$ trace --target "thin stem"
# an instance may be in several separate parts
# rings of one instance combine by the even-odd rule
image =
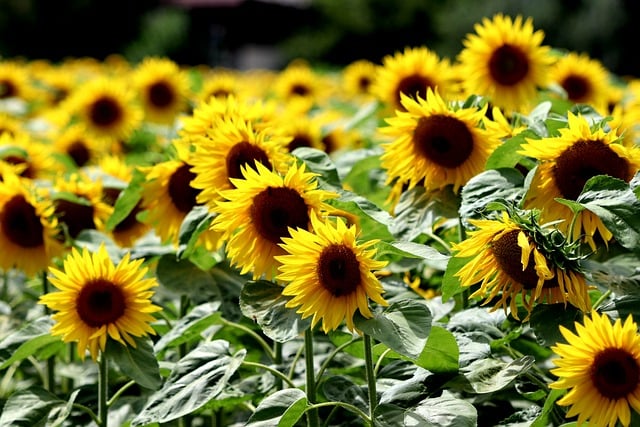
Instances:
[[[244,361],[240,364],[247,367],[253,367],[263,369],[271,373],[278,378],[287,383],[291,388],[295,388],[296,386],[286,375],[279,371],[267,365],[262,364],[257,362]]]
[[[316,389],[314,368],[313,337],[312,327],[305,330],[304,338],[305,346],[306,388],[307,400],[313,405],[316,400]],[[308,427],[319,427],[319,418],[317,409],[309,409],[307,413]]]
[[[375,375],[377,376],[378,373],[382,362],[386,356],[386,355],[392,351],[390,348],[388,348],[380,355],[375,365],[374,372]]]
[[[136,384],[136,382],[132,380],[125,384],[118,390],[114,394],[107,402],[107,406],[112,406],[119,397],[121,395],[129,388]]]
[[[108,359],[104,353],[100,353],[98,371],[99,369],[98,386],[98,409],[99,427],[107,427],[108,423],[108,407],[107,403],[108,383]]]
[[[461,304],[463,310],[468,307],[470,295],[470,289],[465,286],[461,295]],[[458,241],[461,242],[466,239],[466,232],[461,216],[458,219]]]
[[[276,366],[280,367],[283,361],[283,353],[282,355],[283,348],[282,343],[275,341],[274,340],[273,348],[274,358],[274,362]],[[276,390],[281,390],[282,388],[282,380],[278,377],[275,384]]]
[[[288,377],[292,379],[295,372],[295,368],[304,350],[304,346],[300,346],[293,359],[291,363],[290,364],[290,368],[288,372]]]
[[[598,299],[593,305],[592,307],[594,310],[598,308],[609,296],[612,292],[611,289],[607,289]]]
[[[304,411],[308,413],[311,411],[317,411],[317,409],[324,407],[338,406],[346,409],[354,413],[364,420],[367,424],[372,426],[372,419],[365,413],[355,406],[351,404],[345,402],[333,401],[328,402],[324,402],[310,405]]]
[[[188,313],[188,309],[190,304],[189,296],[183,294],[180,298],[179,318],[182,319]],[[178,351],[180,359],[184,357],[188,352],[187,342],[186,342],[179,345]]]
[[[360,340],[360,336],[353,338],[349,341],[342,344],[334,349],[327,357],[323,362],[317,374],[316,373],[316,378],[321,378],[321,377],[334,357],[341,351],[345,348],[354,343]]]
[[[363,334],[364,346],[364,350],[366,374],[368,387],[369,407],[369,415],[372,426],[374,422],[374,415],[377,404],[377,400],[376,379],[374,370],[372,350],[372,338],[367,334]]]
[[[84,405],[76,403],[72,403],[72,407],[80,410],[84,412],[90,416],[94,422],[95,424],[100,425],[100,420],[96,414],[88,407]]]
[[[274,361],[276,360],[276,356],[274,352],[270,346],[261,336],[251,329],[241,324],[236,323],[225,319],[221,319],[223,324],[226,326],[233,327],[241,330],[247,333],[255,339],[261,346],[270,359]]]
[[[55,394],[55,356],[50,356],[46,361],[46,389],[51,392]],[[49,294],[49,283],[46,269],[42,273],[42,283],[43,295]],[[45,305],[45,313],[50,316],[51,313],[49,307]]]

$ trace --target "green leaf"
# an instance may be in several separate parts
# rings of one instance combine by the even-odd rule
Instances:
[[[510,385],[515,378],[524,373],[532,366],[535,360],[532,356],[525,356],[507,363],[496,359],[488,358],[477,360],[465,367],[460,369],[470,386],[470,392],[481,393],[489,393],[498,391],[503,389]]]
[[[0,365],[0,370],[4,369],[12,364],[25,359],[36,354],[40,350],[54,343],[60,343],[60,348],[65,346],[64,344],[59,336],[53,336],[47,333],[30,339],[18,347],[10,358]]]
[[[364,411],[367,411],[368,405],[368,396],[366,387],[357,384],[348,377],[336,375],[328,378],[322,383],[322,393],[327,400],[349,403]]]
[[[416,300],[402,300],[389,305],[382,313],[376,313],[372,319],[365,319],[358,311],[354,317],[354,324],[360,330],[386,345],[391,349],[400,354],[415,359],[420,355],[427,341],[431,328],[432,316],[430,311],[424,303]]]
[[[457,372],[458,368],[459,349],[455,338],[451,332],[439,326],[432,325],[427,342],[423,350],[415,362],[419,366],[432,372],[437,373],[444,373]]]
[[[321,180],[333,187],[341,189],[342,185],[335,165],[327,153],[321,150],[309,147],[298,147],[291,153],[297,158],[306,164],[307,170],[319,174]]]
[[[218,301],[201,304],[190,310],[184,317],[173,323],[172,328],[161,337],[154,345],[155,352],[159,352],[169,347],[175,347],[185,343],[190,342],[200,337],[201,332],[213,325],[220,323],[221,315],[219,311],[221,303]]]
[[[460,279],[455,274],[470,261],[472,257],[461,257],[451,256],[447,264],[442,281],[442,300],[446,301],[458,294],[463,292],[466,288],[461,285]]]
[[[0,343],[0,360],[2,364],[1,370],[7,367],[14,362],[6,363],[17,355],[15,354],[21,346],[28,345],[29,341],[40,339],[41,337],[50,337],[50,330],[54,323],[50,316],[42,316],[28,323],[16,331],[4,337]],[[36,341],[36,347],[39,347],[39,341]],[[26,354],[28,347],[26,347],[23,352]],[[45,338],[45,342],[49,339]]]
[[[552,413],[556,407],[556,401],[565,394],[566,390],[550,390],[541,412],[537,418],[531,423],[531,427],[546,427],[552,424]]]
[[[563,303],[556,304],[539,304],[535,305],[531,313],[530,320],[530,325],[534,332],[539,344],[548,346],[554,345],[558,342],[565,342],[560,332],[559,326],[564,326],[570,330],[574,330],[574,322],[582,320],[582,314],[580,310],[570,305],[565,306]]]
[[[247,427],[271,427],[275,426],[282,427],[293,427],[303,414],[308,405],[308,401],[306,395],[302,390],[295,388],[280,390],[262,400],[245,425]]]
[[[244,315],[258,323],[264,334],[275,341],[283,343],[300,336],[300,334],[310,327],[311,319],[302,319],[295,309],[285,307],[285,304],[292,298],[281,295],[283,287],[269,281],[262,280],[258,281],[248,281],[243,287],[240,296],[240,307]]]
[[[60,399],[51,393],[37,386],[33,386],[26,389],[17,391],[10,395],[5,404],[0,415],[0,426],[29,427],[43,427],[50,424],[49,415],[56,409],[63,410],[68,407],[68,402]],[[71,398],[75,398],[76,393],[74,393]]]
[[[105,352],[109,358],[114,362],[123,373],[140,385],[151,390],[156,390],[162,385],[158,361],[155,356],[149,337],[133,337],[137,346],[124,345],[112,339],[108,339]]]
[[[463,220],[477,219],[491,201],[511,201],[517,204],[524,194],[523,183],[524,185],[524,178],[522,174],[515,169],[504,169],[488,170],[477,175],[470,179],[462,189],[461,194],[461,203],[459,211]]]
[[[160,284],[173,291],[183,295],[188,295],[197,303],[211,298],[212,296],[219,295],[220,291],[215,281],[210,272],[201,270],[190,261],[186,259],[178,260],[174,254],[168,254],[163,256],[158,260],[156,270],[156,278]]]
[[[196,206],[185,216],[179,230],[179,246],[176,255],[180,258],[187,258],[192,255],[197,245],[196,244],[201,233],[209,229],[214,217],[214,215],[209,212],[207,207],[203,206]]]
[[[444,271],[450,256],[441,253],[436,249],[430,246],[418,243],[401,241],[388,242],[380,241],[374,246],[377,250],[376,257],[380,259],[384,259],[389,256],[396,258],[411,258],[422,259],[428,266],[439,270]]]
[[[367,199],[354,193],[343,190],[339,190],[340,197],[336,199],[331,199],[326,202],[332,206],[358,216],[360,233],[359,239],[364,241],[378,239],[390,241],[394,239],[388,228],[394,219],[387,211],[383,210]]]
[[[489,170],[507,168],[513,168],[525,159],[524,155],[518,153],[523,143],[526,143],[527,138],[532,139],[539,139],[538,134],[532,130],[528,129],[508,139],[498,146],[496,148],[489,157],[486,162],[485,169]]]
[[[243,361],[246,353],[243,348],[234,355],[229,354],[228,342],[221,340],[216,340],[201,344],[176,363],[173,370],[161,389],[157,391],[150,397],[142,411],[132,420],[131,427],[140,426],[152,423],[164,423],[180,418],[197,410],[222,393],[231,378]]]
[[[422,426],[420,427],[474,427],[478,425],[477,412],[474,406],[470,403],[454,396],[445,390],[440,397],[426,398],[416,405],[406,409],[396,405],[390,404],[381,404],[376,409],[375,417],[379,425],[387,427]]]
[[[92,205],[91,201],[84,197],[79,196],[71,192],[66,192],[59,191],[53,192],[50,196],[52,200],[56,201],[58,200],[62,200],[78,205],[91,207]]]
[[[586,183],[581,194],[576,201],[598,216],[620,244],[628,249],[637,251],[640,246],[640,201],[625,181],[605,175],[591,177]]]
[[[114,209],[112,214],[106,222],[105,227],[107,231],[111,231],[131,213],[141,199],[142,189],[142,185],[145,181],[145,177],[144,173],[137,169],[134,169],[132,178],[130,182],[124,190],[120,194],[114,205]]]

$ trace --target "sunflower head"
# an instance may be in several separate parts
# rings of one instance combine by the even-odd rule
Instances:
[[[84,360],[86,349],[90,352],[92,358],[96,361],[99,351],[105,351],[107,339],[113,339],[124,345],[136,346],[133,338],[155,333],[149,324],[155,320],[152,313],[162,310],[151,302],[153,293],[151,289],[158,285],[154,278],[146,278],[147,268],[142,266],[143,259],[131,261],[129,252],[117,265],[113,263],[104,245],[101,245],[97,252],[91,253],[86,247],[81,252],[74,248],[64,261],[62,271],[50,266],[50,282],[59,290],[42,296],[40,302],[56,312],[52,317],[56,322],[52,328],[51,333],[62,337],[64,342],[78,342],[78,355]]]
[[[301,229],[291,229],[290,236],[283,238],[281,245],[285,253],[275,258],[281,263],[277,279],[287,283],[282,293],[293,298],[286,303],[287,307],[297,308],[303,319],[312,316],[312,328],[322,319],[322,328],[325,333],[335,330],[344,322],[351,331],[355,329],[353,317],[357,309],[364,317],[369,318],[373,316],[369,306],[369,299],[381,305],[388,305],[382,296],[384,288],[375,275],[376,270],[383,268],[387,263],[375,259],[375,250],[370,248],[376,241],[358,242],[356,226],[347,226],[339,216],[334,224],[331,220],[321,221],[315,213],[311,216],[311,230]]]
[[[613,324],[607,315],[592,311],[590,317],[585,317],[583,323],[575,322],[576,333],[560,325],[560,330],[566,342],[557,344],[551,348],[558,357],[552,361],[557,367],[550,372],[559,378],[549,386],[553,389],[565,389],[569,392],[557,401],[557,405],[570,406],[566,417],[578,417],[577,422],[579,426],[587,422],[591,426],[602,427],[607,426],[612,427],[619,422],[625,426],[629,426],[631,418],[631,409],[640,413],[640,337],[637,325],[630,314],[623,323],[617,318]]]

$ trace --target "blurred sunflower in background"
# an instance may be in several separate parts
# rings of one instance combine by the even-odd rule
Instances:
[[[65,259],[62,270],[53,267],[49,269],[53,276],[49,280],[59,291],[41,296],[39,302],[56,312],[52,317],[55,322],[51,329],[51,335],[60,336],[64,342],[77,342],[77,351],[80,358],[84,360],[87,349],[95,362],[99,353],[104,351],[108,339],[112,339],[124,345],[137,346],[134,338],[156,333],[149,324],[155,320],[154,313],[162,309],[152,303],[153,287],[157,286],[157,280],[146,277],[148,269],[142,266],[144,259],[130,260],[129,252],[116,264],[110,259],[105,246],[101,245],[97,252],[91,253],[86,247],[81,252],[75,248]]]
[[[256,163],[254,168],[243,166],[243,179],[231,178],[234,188],[220,192],[224,200],[217,203],[213,210],[218,214],[213,220],[212,227],[215,231],[221,232],[226,243],[226,250],[232,264],[238,266],[243,274],[251,271],[254,278],[266,277],[268,281],[275,276],[279,264],[274,257],[283,254],[284,250],[279,245],[284,237],[288,237],[291,229],[309,229],[312,212],[321,215],[332,208],[324,202],[339,195],[335,193],[318,189],[317,175],[306,171],[305,166],[292,163],[284,176],[260,163]]]
[[[145,114],[145,120],[152,123],[165,124],[170,125],[174,123],[179,114],[186,112],[190,95],[190,84],[187,74],[172,59],[159,57],[146,57],[133,71],[133,84],[137,91]]]
[[[388,125],[379,129],[380,133],[393,138],[392,142],[382,143],[384,151],[381,157],[381,165],[388,173],[387,184],[400,183],[410,190],[417,185],[422,185],[428,190],[437,190],[451,184],[455,193],[471,178],[483,170],[487,159],[500,142],[497,134],[480,126],[485,118],[486,107],[480,110],[476,108],[455,108],[444,100],[438,93],[429,89],[425,98],[414,99],[402,94],[403,111],[397,111],[395,117],[384,119]]]
[[[221,68],[215,68],[203,73],[203,79],[202,86],[193,96],[195,107],[206,102],[211,98],[217,98],[223,100],[230,96],[237,98],[245,97],[243,89],[243,80],[237,71],[231,69]]]
[[[629,182],[640,168],[640,149],[635,147],[627,147],[617,142],[618,136],[614,131],[605,131],[601,126],[593,130],[585,117],[568,112],[568,126],[559,130],[560,135],[541,139],[527,139],[518,153],[538,160],[538,164],[524,201],[524,208],[535,208],[541,211],[541,222],[564,220],[556,226],[565,234],[569,234],[572,240],[584,239],[592,249],[596,249],[595,237],[599,235],[606,244],[613,236],[596,215],[587,209],[574,214],[570,208],[554,199],[561,198],[576,201],[588,180],[596,175],[606,175]]]
[[[19,166],[21,177],[34,180],[39,179],[48,179],[54,177],[63,170],[62,164],[59,163],[53,154],[54,152],[51,145],[39,139],[34,137],[29,133],[25,131],[21,131],[16,133],[3,132],[0,136],[0,161],[13,165]]]
[[[377,241],[358,242],[356,225],[347,226],[342,218],[337,217],[335,223],[329,219],[321,221],[315,211],[310,214],[311,229],[301,228],[291,229],[290,236],[282,238],[281,246],[285,254],[276,256],[276,260],[280,263],[277,279],[287,284],[281,294],[293,297],[286,303],[287,307],[296,308],[303,319],[312,316],[312,328],[322,319],[322,328],[325,333],[335,330],[344,322],[350,331],[355,331],[353,319],[356,310],[364,317],[369,318],[373,317],[369,304],[369,299],[382,306],[389,305],[383,297],[384,289],[374,273],[386,266],[386,262],[375,259],[376,250],[371,248]]]
[[[520,301],[527,313],[527,320],[536,302],[557,303],[570,304],[583,311],[588,311],[591,306],[585,277],[578,263],[580,257],[574,253],[575,246],[563,239],[564,246],[556,243],[561,240],[550,235],[558,231],[546,231],[540,228],[535,218],[512,215],[504,211],[501,217],[496,219],[468,220],[474,229],[469,231],[467,239],[452,245],[455,257],[462,258],[470,257],[469,261],[454,275],[460,279],[461,286],[468,287],[480,285],[470,296],[485,298],[483,305],[491,303],[495,304],[493,310],[500,308],[509,309],[514,318],[519,319],[518,305]]]
[[[534,29],[531,17],[525,20],[520,15],[513,19],[502,14],[497,14],[491,19],[483,17],[482,22],[474,25],[475,33],[467,35],[463,42],[464,47],[457,57],[462,88],[465,97],[473,94],[488,97],[491,103],[504,109],[509,116],[513,112],[528,112],[538,97],[538,88],[547,87],[549,80],[549,68],[553,62],[549,46],[542,46],[544,35],[543,31]]]
[[[73,166],[80,168],[96,163],[99,156],[106,151],[100,140],[96,138],[88,131],[83,123],[77,123],[69,126],[54,134],[51,138],[53,143],[52,146],[54,152],[65,154],[73,162]]]
[[[341,79],[343,90],[348,97],[354,97],[359,100],[375,99],[373,92],[378,70],[378,65],[369,60],[361,59],[347,64],[341,71]]]
[[[330,97],[333,92],[334,87],[326,76],[319,73],[304,61],[294,61],[277,74],[273,87],[273,92],[279,101],[285,104],[292,102],[296,102],[300,103],[302,109],[310,110],[314,105],[321,104]]]
[[[15,99],[19,99],[23,101],[30,101],[34,95],[34,89],[32,85],[32,74],[28,72],[23,65],[15,61],[9,60],[0,60],[0,101]],[[22,113],[27,113],[26,108],[26,104],[18,111]]]
[[[397,52],[393,55],[388,55],[383,58],[382,65],[378,67],[371,90],[380,101],[387,105],[391,113],[397,110],[406,111],[406,107],[402,101],[403,96],[416,100],[426,98],[428,89],[436,91],[445,98],[455,92],[455,75],[448,59],[441,59],[436,53],[425,47],[408,47],[403,51]]]
[[[550,371],[559,378],[548,386],[553,389],[569,390],[556,403],[562,406],[570,406],[565,417],[577,417],[577,425],[587,424],[596,427],[613,427],[619,423],[626,427],[631,424],[631,410],[640,413],[640,337],[637,325],[630,314],[623,323],[617,318],[613,324],[607,315],[592,311],[590,316],[585,316],[582,323],[575,322],[575,333],[561,325],[560,330],[566,342],[561,342],[551,347],[557,357],[551,360],[557,366]]]

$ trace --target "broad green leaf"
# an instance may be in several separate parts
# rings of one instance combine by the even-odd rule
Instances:
[[[535,360],[530,356],[525,356],[507,363],[503,361],[491,358],[477,360],[460,370],[468,382],[469,387],[469,391],[481,394],[495,392],[503,389],[510,385],[515,378],[524,373],[532,366]]]
[[[546,427],[552,424],[553,419],[552,418],[553,412],[557,406],[556,401],[565,394],[566,390],[550,390],[541,412],[537,418],[531,423],[531,427]]]
[[[422,259],[426,265],[444,271],[450,256],[441,253],[436,249],[430,246],[418,243],[401,241],[388,242],[380,241],[374,246],[377,250],[376,257],[380,259],[390,256],[397,258],[411,258]]]
[[[244,348],[233,355],[229,354],[228,342],[220,340],[216,340],[201,344],[176,363],[173,370],[161,389],[150,396],[146,404],[139,414],[134,418],[131,424],[132,427],[146,425],[152,423],[165,423],[195,412],[222,393],[229,381],[244,359],[246,352]]]
[[[46,427],[58,427],[66,424],[65,422],[71,413],[76,398],[80,391],[79,389],[72,392],[69,399],[64,406],[57,406],[53,408],[49,414],[49,419]]]
[[[303,414],[308,404],[306,395],[302,390],[295,388],[280,390],[262,400],[245,425],[247,427],[293,427]]]
[[[466,288],[461,285],[460,279],[455,274],[471,260],[471,257],[465,257],[465,258],[453,256],[449,258],[444,274],[442,284],[442,300],[446,301],[458,294],[463,292]]]
[[[163,335],[154,345],[155,352],[159,352],[169,347],[175,347],[181,344],[189,342],[200,337],[201,332],[213,325],[220,323],[221,314],[219,310],[221,303],[218,301],[201,304],[193,308],[183,317],[174,322],[171,329]]]
[[[490,170],[506,168],[514,168],[519,162],[526,161],[524,156],[518,153],[522,144],[526,143],[526,139],[539,139],[538,134],[532,130],[528,129],[508,139],[498,146],[496,148],[489,157],[486,162],[485,169]]]
[[[516,205],[522,197],[524,192],[523,186],[524,182],[524,178],[522,174],[515,169],[507,168],[488,170],[477,175],[470,179],[461,191],[461,203],[459,212],[462,219],[466,221],[470,219],[478,219],[489,203],[493,201],[501,201],[514,202]]]
[[[50,425],[50,421],[49,417],[54,409],[62,409],[67,407],[68,402],[60,399],[52,393],[37,386],[33,386],[27,389],[17,391],[10,395],[5,404],[0,415],[0,426],[29,427],[37,427]]]
[[[281,295],[283,287],[269,281],[248,281],[243,287],[240,296],[240,307],[244,315],[258,323],[265,335],[278,342],[286,342],[300,336],[311,324],[310,317],[303,320],[294,308],[288,308],[284,305],[292,298]]]
[[[158,260],[156,270],[156,277],[159,283],[171,290],[180,294],[191,296],[196,303],[209,299],[213,296],[219,295],[220,291],[215,281],[210,272],[201,270],[190,261],[186,259],[178,260],[174,254],[168,254],[163,256]]]
[[[560,332],[559,326],[563,326],[571,330],[575,330],[574,322],[582,320],[582,312],[571,305],[566,306],[561,303],[556,304],[537,304],[533,309],[530,318],[530,325],[536,337],[539,344],[548,346],[554,345],[558,342],[565,342]]]
[[[188,258],[195,250],[200,234],[208,229],[213,221],[214,215],[209,212],[207,207],[203,206],[196,206],[185,216],[179,230],[179,247],[176,254],[179,258]]]
[[[4,369],[12,364],[25,359],[36,354],[40,350],[54,343],[59,343],[60,347],[64,347],[64,344],[59,336],[53,336],[48,333],[34,337],[25,342],[16,349],[12,356],[0,365],[0,370]]]
[[[623,295],[614,299],[605,303],[600,307],[600,311],[607,313],[612,312],[616,312],[619,317],[624,320],[630,315],[632,315],[634,319],[640,319],[640,295]]]
[[[366,386],[364,386],[357,384],[350,379],[344,376],[335,375],[330,377],[323,381],[321,386],[324,397],[329,400],[344,402],[352,404],[357,407],[366,412],[368,407],[368,395]]]
[[[0,343],[0,362],[2,362],[2,366],[0,369],[4,369],[13,362],[6,363],[11,359],[17,356],[15,354],[21,346],[26,345],[31,341],[35,339],[41,339],[41,337],[50,337],[50,330],[54,323],[52,319],[48,316],[42,316],[28,323],[16,331],[4,337]],[[27,346],[21,354],[26,353],[29,348]],[[46,342],[49,338],[44,338]],[[40,342],[36,340],[36,345]],[[13,361],[22,360],[23,359],[17,359]]]
[[[55,201],[62,200],[78,205],[92,207],[91,201],[84,197],[79,196],[71,192],[56,191],[58,192],[52,192],[51,199]]]
[[[432,316],[430,311],[426,305],[416,300],[402,300],[389,305],[383,312],[374,314],[374,318],[366,319],[357,312],[354,318],[354,324],[360,330],[386,345],[391,349],[400,354],[415,359],[420,355],[427,341],[431,328]]]
[[[142,189],[142,184],[145,180],[145,174],[138,169],[134,169],[132,178],[128,185],[120,194],[114,205],[114,209],[112,214],[105,223],[105,227],[107,231],[111,231],[131,213],[141,199]]]
[[[109,359],[113,361],[123,373],[140,385],[151,390],[156,390],[161,386],[162,382],[160,374],[158,361],[155,356],[149,337],[133,337],[137,346],[124,345],[112,339],[107,340],[107,346],[105,352]]]
[[[369,200],[363,197],[351,192],[339,189],[340,197],[336,199],[331,199],[326,202],[336,208],[356,216],[358,220],[358,227],[360,231],[359,239],[365,241],[378,239],[387,240],[394,240],[388,228],[391,224],[394,218],[386,211],[381,209]]]
[[[432,325],[427,342],[423,350],[415,362],[419,366],[432,372],[437,373],[442,373],[457,372],[458,368],[459,349],[455,338],[452,333],[439,326]]]
[[[460,399],[445,390],[441,396],[433,398],[427,398],[423,400],[418,404],[409,408],[403,408],[397,405],[389,404],[382,404],[377,407],[375,416],[378,424],[387,427],[402,427],[409,426],[432,427],[474,427],[478,425],[477,412],[474,406],[465,400]]]
[[[291,153],[297,158],[304,162],[307,170],[319,174],[322,181],[336,188],[341,188],[342,185],[335,165],[327,153],[321,150],[309,147],[298,147]]]

